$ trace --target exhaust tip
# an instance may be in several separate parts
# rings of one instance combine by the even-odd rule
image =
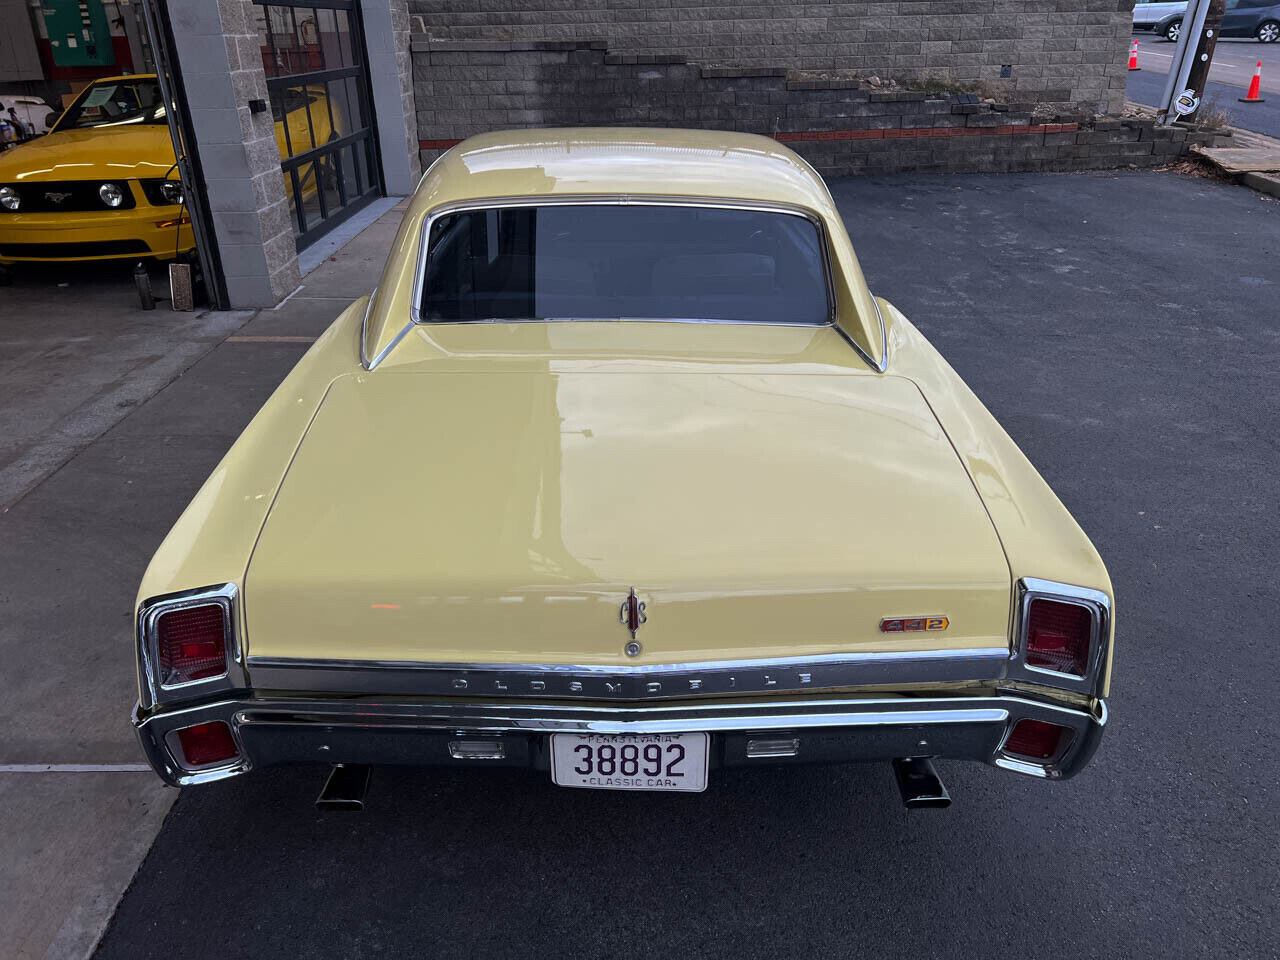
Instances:
[[[950,796],[929,758],[900,758],[893,761],[893,766],[904,807],[909,810],[918,809],[934,809],[950,807],[951,802]]]
[[[325,784],[315,802],[316,809],[320,811],[339,812],[358,812],[364,809],[366,795],[371,776],[371,767],[366,765],[346,764],[334,764],[331,769]]]

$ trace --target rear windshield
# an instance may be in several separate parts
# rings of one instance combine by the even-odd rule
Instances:
[[[57,124],[55,130],[62,130],[128,124],[166,124],[165,112],[158,84],[156,80],[129,80],[96,83],[86,89]]]
[[[828,323],[830,316],[821,234],[807,217],[776,212],[691,206],[552,204],[466,211],[442,216],[432,224],[422,285],[420,319],[427,322],[570,319],[664,319],[813,324]]]

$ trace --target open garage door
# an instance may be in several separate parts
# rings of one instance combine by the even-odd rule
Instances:
[[[306,246],[382,194],[359,7],[355,0],[305,0],[286,4],[255,2],[254,13],[282,161],[281,165],[299,250]]]

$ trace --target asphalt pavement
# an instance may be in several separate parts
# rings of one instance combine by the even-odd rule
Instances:
[[[99,947],[99,959],[258,957],[1053,957],[1276,957],[1280,951],[1279,763],[1274,709],[1280,695],[1269,620],[1280,603],[1275,508],[1280,499],[1276,371],[1280,366],[1280,205],[1242,188],[1166,173],[863,178],[832,183],[872,287],[912,317],[999,418],[1096,542],[1115,580],[1118,615],[1111,726],[1091,767],[1073,781],[1053,785],[978,765],[939,764],[955,801],[949,811],[903,811],[887,764],[718,772],[703,795],[626,794],[559,789],[536,773],[378,769],[364,814],[319,814],[310,806],[323,775],[311,767],[269,770],[181,793]],[[229,356],[221,347],[132,415],[172,424],[168,447],[180,452],[208,418],[240,423],[282,370],[278,362],[259,365],[236,403],[210,403]],[[169,474],[153,512],[172,514],[204,477],[194,470]],[[877,509],[854,501],[832,509]]]
[[[1280,43],[1264,44],[1248,39],[1224,38],[1217,44],[1206,90],[1202,109],[1225,112],[1233,125],[1280,139]],[[1130,101],[1159,107],[1176,44],[1146,34],[1137,34],[1140,70],[1128,72],[1126,96]],[[1246,95],[1255,65],[1262,62],[1262,103],[1240,103],[1238,99]]]

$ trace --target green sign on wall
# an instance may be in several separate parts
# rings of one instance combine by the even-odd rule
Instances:
[[[113,64],[115,60],[107,18],[101,0],[43,0],[41,8],[44,17],[54,62],[58,67],[104,66]]]

